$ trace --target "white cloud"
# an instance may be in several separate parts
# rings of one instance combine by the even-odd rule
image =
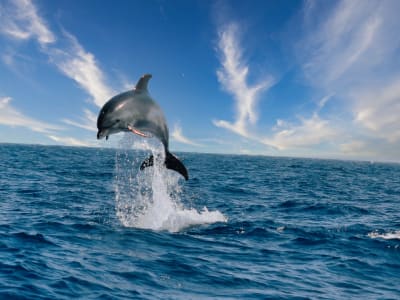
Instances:
[[[95,114],[91,111],[88,109],[84,109],[84,115],[86,116],[80,119],[82,120],[76,121],[68,119],[63,119],[62,121],[67,124],[90,131],[97,132],[96,123],[97,125],[97,118]]]
[[[5,3],[0,4],[0,32],[16,40],[26,40],[33,37],[43,46],[47,44],[55,43],[56,39],[54,35],[47,27],[44,21],[37,13],[35,6],[28,0],[15,0],[9,2],[10,5],[5,5]]]
[[[328,101],[332,98],[333,94],[331,94],[326,96],[325,96],[317,103],[318,111],[322,110],[325,106]]]
[[[258,118],[257,104],[261,93],[271,87],[274,82],[272,78],[263,79],[259,83],[252,85],[248,85],[248,78],[249,68],[243,58],[242,49],[239,43],[238,34],[238,25],[231,23],[223,28],[219,34],[219,38],[218,49],[221,63],[221,67],[217,72],[218,79],[223,88],[235,98],[236,119],[233,123],[223,120],[213,120],[214,125],[225,128],[245,137],[251,137],[247,126],[253,125],[257,122]]]
[[[397,31],[400,26],[400,20],[397,13],[400,9],[400,1],[336,1],[333,6],[324,2],[314,2],[312,6],[305,5],[305,32],[296,49],[300,49],[298,54],[307,80],[317,91],[335,95],[335,104],[337,115],[339,106],[343,110],[340,112],[341,122],[349,125],[346,129],[346,135],[347,141],[338,143],[340,150],[344,153],[348,154],[357,152],[357,146],[364,153],[378,157],[394,157],[391,149],[399,146],[400,137],[400,63],[398,55],[400,50],[400,36]],[[326,101],[320,101],[323,108]],[[353,120],[348,120],[349,116],[353,116]],[[327,5],[329,10],[323,10]]]
[[[386,84],[387,80],[399,77],[399,68],[398,55],[400,48],[400,35],[398,35],[398,29],[400,25],[400,20],[397,13],[400,9],[400,2],[396,1],[338,1],[336,5],[321,16],[322,9],[310,9],[306,5],[305,12],[307,18],[317,20],[313,22],[307,22],[304,37],[300,39],[301,47],[297,47],[305,75],[310,83],[319,88],[323,88],[328,92],[343,95],[357,87],[369,88],[372,83],[380,82]],[[316,2],[315,5],[327,5],[323,2]]]
[[[59,43],[56,43],[56,37],[48,27],[44,21],[39,15],[36,8],[31,1],[25,0],[18,0],[0,5],[0,32],[9,37],[19,40],[35,39],[40,45],[40,51],[47,55],[49,59],[63,74],[77,83],[85,92],[91,96],[91,102],[100,107],[114,94],[113,90],[106,84],[105,77],[96,60],[93,54],[85,50],[83,47],[73,35],[63,31],[63,35],[58,39]],[[93,113],[86,109],[84,111],[84,117],[77,121],[64,118],[64,123],[91,131],[95,131],[96,117]],[[2,59],[8,66],[13,67],[15,56],[20,55],[8,48],[8,52],[2,54]],[[61,49],[60,43],[63,42],[64,46]]]
[[[334,94],[331,93],[321,99],[316,105],[316,110],[310,118],[299,117],[299,122],[294,124],[278,119],[275,127],[272,129],[273,133],[260,135],[253,132],[249,132],[249,125],[255,125],[258,119],[257,103],[262,92],[271,87],[275,83],[272,78],[264,79],[259,83],[251,86],[247,83],[248,79],[249,68],[243,58],[242,52],[242,48],[239,43],[238,34],[238,27],[235,23],[226,26],[219,36],[219,48],[221,60],[221,67],[217,72],[219,81],[225,90],[233,96],[236,104],[236,119],[233,123],[223,120],[215,120],[214,125],[225,128],[247,138],[272,147],[279,150],[297,149],[302,148],[302,149],[311,148],[324,142],[329,143],[334,137],[338,136],[338,129],[333,127],[330,121],[321,118],[318,114],[324,107]]]
[[[37,120],[33,118],[27,116],[21,112],[11,105],[11,97],[5,97],[0,99],[0,124],[9,126],[13,127],[17,126],[18,127],[24,127],[36,132],[45,133],[49,133],[53,131],[61,130],[62,128],[56,125],[51,124]]]
[[[46,51],[49,56],[51,62],[55,64],[58,69],[65,75],[75,81],[85,92],[91,96],[91,102],[95,104],[98,107],[102,107],[115,93],[111,87],[109,87],[105,81],[105,77],[93,54],[85,50],[74,36],[64,31],[64,35],[68,43],[67,49],[63,50],[56,48],[51,48]],[[91,131],[97,131],[96,126],[97,118],[95,114],[88,109],[84,109],[84,116],[78,121],[71,120],[66,117],[63,121],[67,124],[85,129]]]
[[[313,155],[327,153],[331,155],[360,155],[373,157],[400,158],[392,149],[400,146],[400,62],[397,57],[400,52],[399,17],[400,1],[348,1],[329,2],[306,1],[303,9],[304,17],[304,31],[294,48],[305,76],[305,82],[311,86],[314,99],[324,93],[326,96],[317,101],[311,117],[298,116],[298,122],[292,123],[279,118],[269,134],[257,134],[249,128],[257,123],[258,115],[257,105],[260,94],[274,84],[272,79],[264,80],[260,84],[248,85],[249,66],[243,57],[243,50],[238,35],[238,25],[232,24],[224,27],[219,36],[218,50],[220,55],[221,68],[217,72],[218,79],[223,88],[234,97],[236,108],[235,121],[215,120],[214,124],[232,131],[251,140],[258,141],[286,153],[307,153],[303,151],[312,150]]]
[[[63,145],[70,146],[71,146],[89,147],[94,146],[94,145],[85,141],[80,140],[72,137],[63,137],[52,135],[47,135],[48,137],[49,138]]]
[[[338,130],[333,127],[328,120],[322,120],[315,112],[312,117],[307,119],[305,118],[300,118],[300,124],[296,125],[285,122],[279,119],[274,129],[276,133],[269,137],[263,139],[262,142],[267,145],[273,146],[279,150],[284,150],[290,148],[310,148],[323,142],[328,142],[334,139],[338,134]]]
[[[351,154],[358,153],[358,154],[363,151],[366,147],[367,146],[365,141],[359,140],[355,140],[350,142],[341,144],[340,147],[341,151],[346,154]]]
[[[374,86],[364,87],[359,91],[355,91],[351,94],[351,98],[353,101],[353,109],[355,120],[357,123],[366,128],[376,137],[385,139],[391,143],[396,142],[400,140],[400,77],[391,82],[375,87]]]
[[[373,60],[365,59],[383,50],[382,46],[375,43],[381,40],[380,35],[384,26],[384,17],[380,8],[379,2],[372,1],[368,2],[354,0],[356,1],[341,1],[332,9],[329,12],[322,21],[315,17],[319,23],[313,22],[306,30],[306,35],[301,41],[304,59],[303,64],[305,73],[309,81],[314,84],[329,89],[334,84],[346,85],[347,81],[342,77],[349,76],[354,70],[364,70],[368,69],[372,66],[381,63],[383,58],[376,57]],[[313,14],[319,14],[319,11],[314,9]],[[306,13],[310,18],[310,12]],[[386,52],[391,49],[385,49]]]
[[[105,77],[96,60],[93,54],[85,50],[75,37],[69,33],[63,30],[62,42],[66,42],[66,45],[62,48],[56,44],[56,37],[48,27],[44,21],[38,14],[36,7],[28,0],[16,0],[2,6],[0,22],[0,32],[12,38],[21,40],[34,39],[42,46],[40,50],[47,55],[52,63],[65,75],[76,82],[82,89],[92,97],[92,102],[100,108],[115,92],[105,83]],[[10,55],[3,54],[3,61],[9,64],[12,63]]]
[[[91,96],[94,104],[99,107],[102,107],[107,100],[114,94],[114,91],[106,84],[104,75],[92,53],[88,52],[82,47],[74,36],[64,31],[64,35],[68,42],[67,49],[63,50],[56,48],[45,50],[51,60],[63,74],[75,81],[81,88]]]
[[[171,136],[173,139],[174,140],[181,143],[193,146],[202,146],[202,145],[198,143],[191,140],[183,135],[182,129],[179,125],[175,124],[174,128],[171,134]]]

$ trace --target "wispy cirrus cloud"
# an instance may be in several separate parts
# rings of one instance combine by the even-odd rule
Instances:
[[[298,116],[295,123],[279,119],[276,121],[276,125],[272,129],[272,133],[268,136],[262,138],[262,142],[279,150],[294,149],[310,149],[322,143],[328,143],[334,140],[340,136],[343,130],[331,120],[320,117],[320,112],[331,99],[334,94],[330,94],[323,97],[316,103],[316,107],[310,117]]]
[[[80,128],[90,131],[97,132],[96,123],[97,125],[97,118],[95,114],[90,110],[88,109],[84,109],[84,117],[82,117],[79,121],[75,121],[67,118],[64,118],[62,121],[66,124],[74,126]]]
[[[300,122],[295,124],[289,123],[279,119],[273,129],[275,133],[269,137],[262,138],[262,142],[267,145],[272,146],[280,150],[300,148],[310,148],[323,142],[331,141],[338,136],[339,131],[327,120],[323,119],[315,112],[310,118],[299,117]]]
[[[334,7],[329,10],[322,21],[318,18],[319,10],[314,8],[310,11],[305,12],[308,18],[314,18],[315,22],[307,23],[306,33],[304,37],[300,42],[304,60],[302,65],[308,80],[314,84],[323,87],[330,88],[332,84],[337,84],[346,85],[346,81],[342,80],[344,76],[358,68],[363,69],[367,66],[379,63],[379,61],[370,61],[364,60],[365,55],[371,54],[372,48],[376,47],[375,43],[384,19],[375,10],[379,7],[378,2],[371,1],[367,2],[361,1],[339,1]],[[312,8],[306,7],[307,10]]]
[[[354,119],[355,123],[360,125],[368,130],[373,136],[384,139],[390,143],[400,142],[400,77],[394,79],[390,82],[384,84],[380,84],[375,87],[371,86],[362,88],[351,92],[350,97],[353,101],[352,108],[354,115]]]
[[[62,130],[63,128],[59,126],[41,121],[30,117],[26,115],[13,106],[12,107],[11,101],[12,101],[11,97],[4,97],[0,99],[0,124],[9,126],[14,127],[23,127],[31,130],[36,132],[45,133],[50,133],[56,131]]]
[[[1,5],[0,32],[7,36],[17,40],[23,40],[34,39],[40,44],[40,51],[48,55],[49,59],[64,75],[73,80],[88,94],[92,97],[91,100],[96,106],[101,107],[110,97],[114,91],[109,87],[105,81],[105,77],[96,60],[93,54],[85,50],[76,37],[64,30],[62,31],[62,35],[57,38],[43,19],[39,15],[37,9],[31,1],[27,0],[18,0],[6,2]],[[58,45],[57,41],[62,40],[65,46],[62,47]],[[10,54],[4,59],[10,61]]]
[[[400,8],[400,3],[393,1],[340,1],[332,3],[326,3],[314,1],[306,1],[304,7],[304,31],[295,47],[300,65],[304,72],[306,83],[313,88],[313,99],[323,92],[326,96],[316,103],[314,111],[309,113],[310,117],[298,116],[295,121],[277,120],[275,126],[262,135],[249,134],[247,125],[254,125],[257,119],[254,108],[257,102],[251,95],[251,89],[246,89],[246,80],[249,69],[242,57],[243,50],[234,27],[226,26],[219,36],[219,47],[221,67],[217,72],[218,78],[223,88],[234,97],[237,113],[235,122],[214,121],[215,125],[226,128],[240,135],[256,140],[281,151],[301,149],[316,149],[323,144],[329,148],[329,153],[368,156],[379,155],[385,152],[394,157],[389,145],[381,145],[380,141],[400,144],[400,90],[398,53],[400,52],[400,37],[397,32],[400,22],[396,13]],[[335,106],[335,114],[324,111],[328,102]],[[236,96],[243,91],[250,91],[250,93],[243,93],[241,98]],[[353,115],[353,119],[348,119],[349,113]],[[255,96],[259,95],[256,87]]]
[[[98,107],[102,107],[106,101],[110,99],[115,92],[113,90],[106,82],[104,74],[95,58],[93,54],[85,50],[83,47],[73,35],[64,31],[63,34],[67,42],[66,49],[54,48],[47,49],[46,52],[49,56],[50,61],[66,76],[76,82],[81,89],[91,96],[90,101]],[[90,131],[96,131],[96,117],[94,113],[87,108],[84,108],[82,117],[77,120],[72,120],[68,118],[63,119],[64,123]]]
[[[24,41],[32,39],[38,42],[40,51],[48,56],[50,62],[55,65],[60,72],[72,80],[91,97],[90,101],[99,108],[111,97],[114,92],[112,88],[106,83],[105,77],[94,55],[85,49],[79,42],[76,37],[64,30],[61,35],[57,37],[39,14],[37,9],[31,1],[27,0],[18,0],[5,2],[0,4],[0,33],[8,37],[18,41]],[[94,131],[96,116],[86,107],[83,112],[83,117],[77,120],[72,120],[68,118],[64,118],[64,123],[87,130]],[[8,48],[8,52],[2,54],[3,62],[11,67],[13,64],[13,57],[20,55]]]
[[[400,21],[397,13],[400,9],[400,2],[394,1],[344,1],[330,2],[306,1],[303,8],[303,28],[295,45],[291,44],[296,54],[297,62],[303,71],[305,84],[311,87],[311,97],[315,99],[322,94],[327,95],[315,104],[315,108],[304,116],[298,116],[294,119],[289,117],[288,120],[278,119],[275,126],[266,130],[262,135],[248,132],[251,125],[255,125],[259,116],[266,112],[257,111],[258,97],[274,83],[272,79],[250,86],[247,82],[249,67],[243,57],[243,48],[235,24],[226,26],[220,31],[218,47],[221,66],[217,73],[218,79],[222,87],[233,96],[236,109],[235,122],[220,120],[214,121],[215,125],[228,129],[242,136],[258,141],[281,151],[291,151],[295,153],[297,149],[323,149],[332,153],[350,155],[377,156],[395,158],[393,147],[400,147],[400,75],[400,62],[397,57],[400,52],[400,36],[398,32]]]
[[[63,137],[55,135],[47,135],[47,137],[54,141],[64,145],[71,146],[85,147],[96,146],[92,143],[88,142],[78,139],[71,137]]]
[[[30,0],[15,0],[8,2],[4,2],[0,4],[0,32],[16,40],[26,40],[32,38],[36,39],[42,46],[56,42],[56,37],[48,28],[45,22],[38,14],[36,8]]]
[[[332,96],[331,94],[321,99],[317,104],[316,111],[308,118],[298,116],[299,123],[290,123],[283,120],[277,120],[275,127],[267,131],[271,133],[261,135],[253,132],[249,132],[249,126],[256,124],[260,113],[257,108],[258,99],[262,93],[272,87],[275,82],[272,77],[261,80],[258,84],[250,85],[248,83],[249,66],[243,58],[243,50],[241,46],[238,31],[238,25],[234,23],[229,23],[220,33],[218,47],[220,53],[221,68],[217,70],[218,79],[224,89],[232,95],[234,99],[236,107],[236,120],[232,123],[227,121],[221,120],[214,121],[214,125],[228,129],[244,137],[256,140],[261,143],[279,150],[311,147],[327,141],[337,135],[337,130],[332,127],[330,122],[321,118],[318,113],[322,109]]]
[[[240,43],[239,34],[239,27],[236,23],[231,23],[222,27],[219,33],[218,52],[221,66],[217,71],[217,76],[222,88],[233,96],[235,103],[235,108],[236,114],[234,122],[222,120],[213,120],[214,125],[225,128],[245,137],[252,136],[248,129],[249,125],[253,125],[257,122],[259,113],[257,107],[260,95],[274,84],[274,79],[270,77],[260,80],[258,83],[251,85],[248,82],[249,67],[243,57],[243,51]]]
[[[94,55],[83,48],[78,41],[76,37],[64,30],[63,35],[67,42],[67,45],[65,49],[55,48],[51,48],[45,51],[49,56],[50,61],[65,75],[76,82],[84,91],[92,97],[91,100],[96,106],[101,107],[114,93],[113,89],[107,85],[104,74],[99,65]]]
[[[192,146],[194,146],[198,147],[202,146],[201,144],[194,141],[184,136],[181,126],[177,124],[175,124],[175,125],[172,132],[171,131],[171,136],[174,141]]]
[[[300,42],[301,46],[299,55],[307,81],[315,88],[337,95],[341,102],[345,113],[349,113],[353,116],[352,123],[353,128],[347,128],[352,134],[349,141],[343,144],[342,150],[347,153],[361,145],[371,148],[368,152],[384,156],[387,150],[400,145],[400,79],[400,62],[397,57],[400,52],[400,38],[398,31],[400,20],[397,13],[400,9],[400,1],[356,1],[339,1],[332,7],[324,12],[321,20],[321,2],[315,2],[311,5],[305,6],[306,25],[304,35]]]

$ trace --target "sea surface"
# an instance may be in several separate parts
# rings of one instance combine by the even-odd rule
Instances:
[[[162,149],[153,143],[122,138],[118,149],[105,149],[26,145],[0,144],[0,299],[400,299],[400,164],[253,156],[177,153],[188,169],[190,180],[186,182],[178,173],[162,168]],[[158,158],[155,166],[139,172],[139,165],[152,151]]]

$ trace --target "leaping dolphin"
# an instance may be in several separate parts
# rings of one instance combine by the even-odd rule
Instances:
[[[127,91],[117,95],[110,99],[102,108],[98,116],[97,125],[98,130],[97,139],[106,138],[113,134],[123,131],[129,131],[141,136],[146,137],[154,136],[158,138],[164,146],[165,152],[165,166],[169,169],[175,170],[188,180],[188,173],[184,165],[174,155],[169,152],[169,133],[165,118],[162,111],[159,106],[152,98],[149,93],[147,88],[148,82],[153,75],[145,74],[139,79],[134,90]],[[153,154],[141,164],[140,168],[142,171],[145,167],[152,166],[154,161]]]

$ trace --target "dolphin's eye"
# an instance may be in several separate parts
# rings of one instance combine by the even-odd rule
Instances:
[[[114,122],[119,123],[120,121],[120,119],[116,119],[116,121]]]

